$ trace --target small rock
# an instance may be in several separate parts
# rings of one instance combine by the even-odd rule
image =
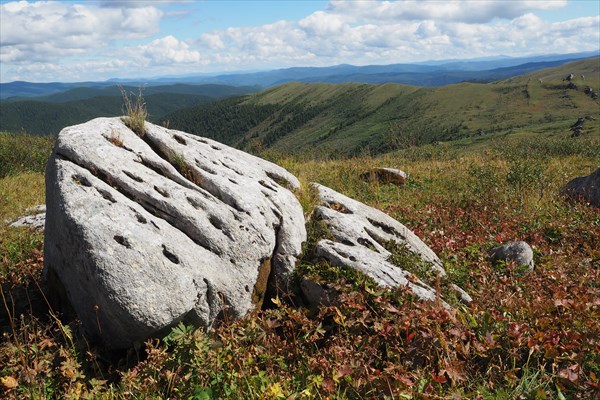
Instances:
[[[582,127],[584,125],[586,118],[582,117],[579,117],[577,121],[571,126],[571,128]]]
[[[300,289],[304,300],[309,307],[328,306],[337,304],[338,300],[338,294],[335,289],[324,283],[320,283],[314,280],[304,277],[300,283]]]
[[[364,180],[371,181],[375,180],[381,183],[386,184],[394,184],[399,186],[404,185],[407,179],[407,175],[404,171],[396,169],[390,168],[374,168],[370,171],[362,173],[360,177]]]
[[[455,292],[461,302],[467,304],[473,301],[472,297],[464,290],[457,285],[453,283],[451,285],[450,283],[450,288]]]
[[[577,85],[575,83],[571,82],[569,82],[568,86],[567,84],[567,89],[577,90]]]
[[[45,224],[46,210],[46,205],[39,205],[25,210],[28,214],[10,223],[10,227],[29,227],[35,229],[44,229]]]
[[[578,200],[581,200],[595,207],[600,207],[600,166],[596,171],[589,175],[575,178],[569,182],[567,184],[563,190],[562,193]]]
[[[529,244],[523,241],[517,241],[515,242],[510,242],[495,248],[490,251],[490,260],[494,263],[501,261],[507,262],[515,262],[516,266],[527,267],[527,272],[534,270],[533,251],[529,245]]]

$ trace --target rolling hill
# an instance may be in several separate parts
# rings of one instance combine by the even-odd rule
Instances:
[[[468,138],[474,139],[526,129],[535,132],[569,132],[569,128],[581,115],[591,115],[597,120],[588,122],[586,129],[596,133],[600,132],[599,102],[582,92],[585,85],[598,88],[600,81],[600,58],[592,58],[488,84],[474,83],[463,83],[439,87],[418,87],[391,83],[379,85],[354,83],[334,84],[288,83],[254,94],[176,111],[166,116],[171,127],[215,139],[248,150],[270,148],[283,153],[307,153],[324,156],[347,156],[364,152],[379,153],[415,145]],[[572,72],[579,90],[567,89],[563,78]]]

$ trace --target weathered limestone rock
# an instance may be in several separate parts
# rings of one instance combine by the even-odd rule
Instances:
[[[434,276],[438,274],[442,277],[446,275],[441,262],[435,253],[412,232],[399,222],[380,211],[352,199],[319,184],[313,184],[318,191],[321,203],[315,210],[314,217],[325,222],[332,239],[324,239],[318,242],[315,251],[316,255],[328,261],[334,265],[350,267],[370,276],[378,285],[392,287],[408,285],[417,296],[424,300],[436,300],[435,290],[413,275],[388,261],[391,254],[385,247],[386,243],[393,242],[404,244],[407,250],[424,262]]]
[[[596,171],[589,175],[575,178],[569,182],[567,184],[563,191],[563,193],[578,200],[582,200],[596,207],[600,207],[600,166]]]
[[[374,168],[369,171],[362,174],[361,178],[368,181],[375,180],[384,184],[394,184],[399,186],[404,185],[407,179],[407,175],[404,171],[396,169],[390,168]]]
[[[517,241],[515,242],[509,242],[501,246],[494,248],[490,251],[490,259],[493,263],[498,261],[513,262],[518,266],[526,267],[528,271],[532,271],[534,268],[533,251],[528,243],[521,241]]]
[[[274,164],[210,140],[146,123],[146,134],[141,138],[127,128],[119,118],[99,118],[80,125],[65,128],[60,134],[46,170],[47,214],[45,236],[45,276],[52,282],[61,282],[52,288],[59,296],[62,288],[88,333],[103,340],[109,347],[120,348],[160,333],[181,320],[208,328],[221,317],[239,318],[261,303],[268,286],[285,286],[306,238],[302,207],[289,189],[299,189],[299,183],[295,177]]]
[[[45,205],[40,205],[26,210],[27,213],[28,214],[9,223],[9,225],[13,227],[28,227],[34,229],[44,229],[45,223],[45,213],[46,209]]]

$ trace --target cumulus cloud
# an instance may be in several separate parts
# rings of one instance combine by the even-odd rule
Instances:
[[[401,20],[405,21],[416,20],[440,20],[473,23],[485,23],[497,18],[512,19],[530,11],[557,8],[567,5],[567,0],[541,1],[534,0],[524,1],[488,0],[484,1],[480,0],[423,1],[409,0],[391,2],[389,1],[365,1],[351,2],[340,0],[332,0],[329,5],[328,9],[331,13],[365,21],[374,20],[380,21],[385,20]]]
[[[122,52],[146,66],[154,66],[197,63],[201,62],[201,56],[200,52],[191,49],[188,44],[170,35],[165,37],[155,40],[145,45],[141,45],[136,47],[129,47]]]
[[[41,2],[31,3],[24,1],[0,4],[0,31],[1,35],[0,50],[0,61],[13,63],[39,61],[56,61],[62,58],[84,53],[101,47],[112,40],[141,39],[158,32],[162,11],[152,6],[134,8],[104,8],[91,5],[53,2]]]
[[[190,3],[194,0],[98,0],[97,2],[101,7],[114,8],[133,8],[152,7],[172,4],[175,3]]]
[[[0,38],[0,59],[3,64],[2,79],[22,73],[34,76],[58,76],[63,73],[71,78],[85,75],[86,70],[123,77],[128,74],[142,75],[183,72],[177,66],[186,65],[186,72],[198,71],[202,65],[213,71],[283,67],[302,65],[322,66],[342,63],[363,64],[387,64],[435,59],[466,58],[504,54],[516,56],[530,54],[578,52],[597,49],[600,36],[600,15],[557,22],[546,21],[536,14],[540,10],[566,6],[566,0],[542,1],[455,1],[331,1],[327,7],[295,21],[280,20],[265,25],[236,27],[197,33],[195,38],[182,40],[166,32],[157,38],[160,20],[168,18],[171,12],[192,12],[192,8],[176,11],[169,7],[163,11],[159,7],[172,1],[106,1],[79,3],[44,2],[32,3],[24,1],[1,4]],[[124,39],[146,39],[144,43],[117,49],[115,44]],[[70,65],[61,61],[68,57]]]

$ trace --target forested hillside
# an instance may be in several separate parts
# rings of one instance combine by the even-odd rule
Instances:
[[[24,131],[31,134],[39,135],[56,134],[64,127],[83,122],[101,116],[117,116],[123,114],[122,106],[123,102],[121,96],[101,96],[88,99],[59,103],[43,102],[30,100],[24,101],[0,103],[0,118],[1,124],[0,129],[6,131]],[[149,120],[156,122],[162,122],[161,117],[165,114],[181,108],[212,101],[212,98],[205,96],[165,93],[160,93],[147,96],[146,101],[149,114]]]
[[[0,102],[0,130],[9,131],[24,131],[28,133],[37,135],[56,134],[64,127],[86,121],[90,119],[102,116],[116,116],[123,115],[121,89],[115,85],[104,89],[82,87],[43,97],[32,98],[17,100],[7,100]],[[221,85],[188,85],[178,84],[172,85],[143,87],[142,90],[149,114],[149,120],[153,122],[162,123],[164,115],[180,109],[213,101],[217,99],[253,92],[258,89],[251,87],[237,87]],[[141,88],[129,86],[121,88],[126,92],[137,94]]]
[[[493,135],[504,134],[524,129],[534,132],[568,132],[571,125],[582,115],[597,119],[586,122],[588,131],[599,132],[599,101],[585,92],[585,87],[597,88],[600,82],[600,58],[594,58],[536,72],[532,74],[488,84],[464,83],[435,88],[390,84],[376,85],[352,83],[330,84],[289,83],[258,93],[213,104],[196,106],[166,115],[171,127],[216,139],[241,148],[255,150],[269,148],[286,153],[308,153],[325,156],[350,155],[365,152],[378,153],[423,144],[460,139],[476,140]],[[573,84],[578,87],[569,89],[563,78],[573,73]]]

